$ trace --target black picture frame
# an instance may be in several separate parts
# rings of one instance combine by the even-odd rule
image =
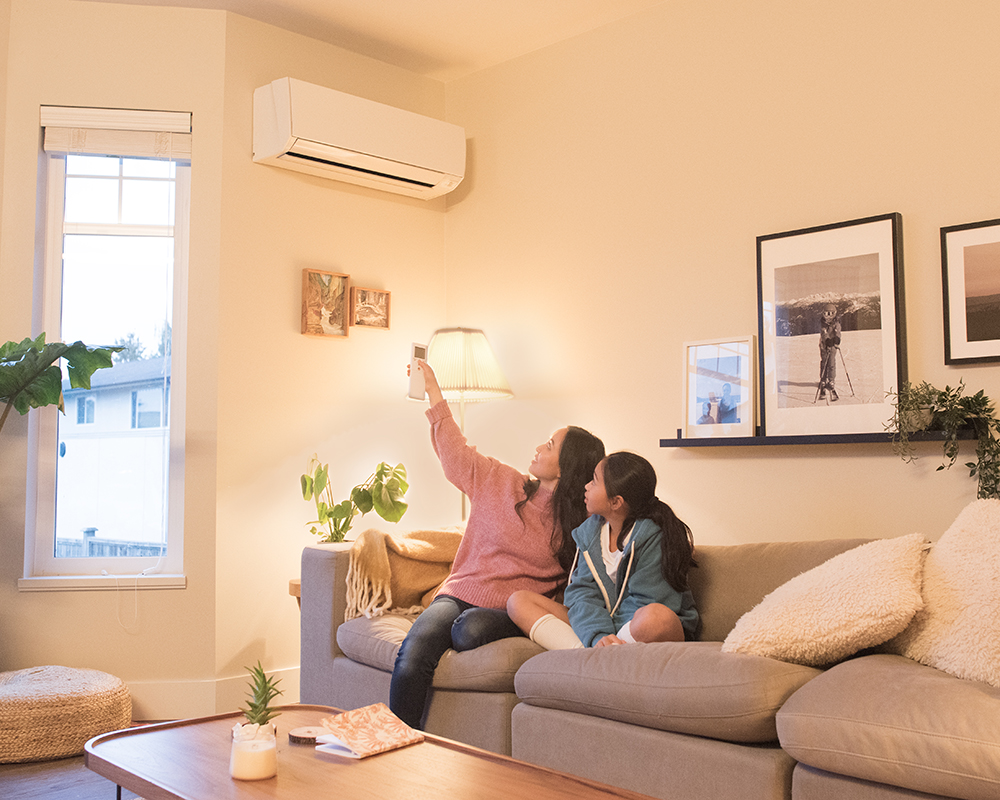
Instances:
[[[892,213],[757,237],[759,410],[761,435],[780,436],[882,433],[893,412],[889,394],[906,380],[902,258],[902,216]],[[823,311],[828,311],[832,321],[824,328]]]
[[[940,228],[943,292],[944,348],[945,365],[984,363],[1000,361],[1000,218]]]

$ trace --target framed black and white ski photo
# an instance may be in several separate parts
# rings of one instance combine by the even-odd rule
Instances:
[[[901,215],[896,213],[757,237],[758,321],[761,433],[768,436],[880,433],[893,414],[889,396],[905,379],[902,297],[902,248]]]

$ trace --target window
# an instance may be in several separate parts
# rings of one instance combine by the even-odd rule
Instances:
[[[113,367],[93,373],[90,390],[72,389],[64,379],[65,408],[76,406],[75,418],[42,408],[31,431],[35,481],[33,521],[30,514],[24,589],[116,585],[115,575],[142,575],[144,585],[183,585],[182,573],[184,306],[182,287],[186,285],[188,203],[190,175],[190,114],[43,107],[45,220],[44,278],[39,285],[46,338],[120,348]],[[66,578],[104,575],[88,582]]]
[[[132,392],[132,405],[131,428],[151,428],[165,426],[166,422],[163,413],[165,407],[164,390],[158,387],[136,390]]]
[[[77,397],[77,425],[94,424],[96,402],[94,397],[90,396]]]

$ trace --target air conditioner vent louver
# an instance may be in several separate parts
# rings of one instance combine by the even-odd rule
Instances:
[[[465,174],[465,133],[461,127],[355,96],[288,78],[282,78],[254,91],[253,161],[423,199],[441,196],[457,187]]]
[[[434,184],[394,176],[390,174],[362,168],[334,161],[330,161],[320,158],[291,152],[285,155],[289,158],[295,158],[320,164],[324,164],[329,166],[394,180],[398,180],[418,186],[429,188],[433,188]]]

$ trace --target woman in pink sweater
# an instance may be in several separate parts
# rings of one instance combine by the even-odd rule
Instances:
[[[506,614],[506,600],[516,590],[528,590],[552,598],[564,586],[574,550],[572,530],[587,518],[583,489],[605,453],[602,441],[583,429],[572,426],[556,431],[548,441],[538,446],[528,474],[483,455],[467,443],[443,397],[432,368],[419,361],[431,407],[427,412],[433,445],[449,481],[471,498],[471,508],[465,532],[448,577],[427,609],[417,619],[398,650],[391,681],[389,708],[409,726],[421,729],[425,703],[438,661],[447,649],[467,650],[499,639],[523,635]]]

